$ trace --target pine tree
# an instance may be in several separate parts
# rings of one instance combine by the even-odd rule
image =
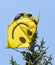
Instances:
[[[13,56],[11,56],[10,64],[13,65],[20,65],[18,64],[17,63],[13,58]]]
[[[23,55],[23,59],[26,61],[25,65],[52,65],[51,61],[52,59],[51,55],[49,56],[46,55],[46,51],[48,48],[47,46],[47,49],[44,45],[45,43],[43,38],[42,41],[39,43],[37,43],[38,36],[36,35],[38,34],[37,31],[37,29],[33,36],[32,42],[30,43],[30,47],[25,51],[19,52]],[[12,58],[11,59],[11,64],[14,65],[18,65],[15,60],[14,62]],[[18,52],[20,51],[15,50]]]
[[[46,51],[48,48],[47,46],[47,49],[44,45],[45,43],[43,38],[42,40],[39,45],[38,43],[37,45],[37,37],[38,39],[37,33],[38,35],[37,31],[36,31],[33,36],[32,42],[30,44],[30,48],[27,49],[27,51],[23,51],[22,54],[24,58],[22,58],[26,61],[25,65],[52,65],[51,61],[52,59],[51,54],[49,57],[46,55]]]

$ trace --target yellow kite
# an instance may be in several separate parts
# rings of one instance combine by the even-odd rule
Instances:
[[[31,14],[21,13],[22,14],[18,14],[14,19],[11,25],[8,26],[8,38],[6,46],[6,48],[26,48],[30,47],[29,43],[31,42],[34,34],[37,28],[38,23],[39,19],[40,18],[36,18],[36,20]]]

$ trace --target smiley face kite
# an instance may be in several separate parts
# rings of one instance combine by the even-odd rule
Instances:
[[[29,43],[31,42],[34,34],[37,28],[38,23],[39,19],[40,18],[36,18],[36,20],[31,14],[21,13],[22,14],[18,14],[14,19],[11,25],[8,26],[8,39],[7,43],[6,48],[26,48],[30,47]]]

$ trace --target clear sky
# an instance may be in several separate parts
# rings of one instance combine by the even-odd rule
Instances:
[[[55,65],[55,39],[54,41],[55,37],[55,0],[0,0],[0,65],[10,65],[10,61],[11,55],[13,55],[15,60],[19,63],[21,64],[19,65],[24,65],[25,63],[23,59],[22,61],[23,56],[19,53],[18,53],[15,51],[11,49],[6,49],[5,46],[7,42],[7,33],[8,25],[10,25],[14,18],[18,13],[20,13],[24,12],[33,14],[35,17],[38,17],[39,11],[41,11],[39,24],[38,27],[38,33],[39,39],[37,40],[41,41],[42,38],[44,38],[46,42],[45,46],[50,48],[47,50],[47,55],[53,54],[52,55],[53,60],[52,61],[53,65]],[[19,49],[21,51],[25,49]]]

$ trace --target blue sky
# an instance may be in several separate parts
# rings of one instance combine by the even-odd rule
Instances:
[[[41,41],[42,38],[44,38],[46,42],[45,46],[50,48],[47,50],[47,55],[53,54],[52,55],[53,60],[52,61],[53,65],[55,65],[55,51],[54,53],[55,49],[55,39],[54,41],[55,37],[55,0],[0,0],[0,65],[10,65],[10,61],[11,55],[13,55],[15,60],[19,63],[21,64],[19,65],[24,65],[25,63],[25,61],[21,59],[23,58],[21,54],[16,52],[17,51],[15,51],[11,49],[6,49],[5,46],[7,42],[7,33],[8,25],[10,25],[15,16],[19,13],[20,13],[24,12],[33,14],[33,16],[38,17],[39,11],[41,11],[39,24],[38,27],[38,34],[39,38],[38,41]],[[19,49],[21,51],[26,49]]]

